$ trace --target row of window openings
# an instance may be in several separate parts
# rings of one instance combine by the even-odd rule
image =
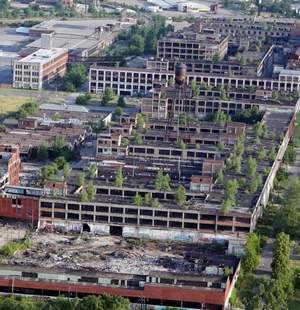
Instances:
[[[184,222],[186,223],[171,221],[166,221],[146,219],[140,219],[139,222],[140,225],[157,226],[175,228],[181,228],[194,229],[198,230],[198,224],[196,223]],[[211,224],[204,224],[200,223],[200,229],[205,229],[214,231],[217,230],[228,231],[232,231],[232,226],[228,226]],[[126,224],[138,224],[138,220],[134,218],[125,218],[123,222],[123,217],[115,217],[111,216],[109,221],[113,223]],[[93,216],[88,214],[82,214],[81,220],[86,221],[94,221]],[[96,216],[95,220],[98,222],[108,222],[109,220],[108,216]],[[249,232],[249,227],[235,227],[235,231],[245,232]],[[73,220],[79,220],[79,215],[70,213],[68,215],[68,219]],[[54,218],[61,219],[65,219],[65,214],[56,212],[54,214]],[[42,212],[41,216],[50,218],[52,214],[49,212]]]
[[[293,85],[293,88],[297,88],[299,84],[293,83],[286,83],[288,82],[283,83],[267,81],[268,82],[252,80],[251,81],[247,80],[239,80],[233,79],[235,80],[226,80],[228,81],[217,80],[217,84],[230,84],[234,86],[236,85],[241,86],[257,86],[277,89],[279,86],[281,89],[285,87],[289,88]],[[111,86],[115,89],[119,88],[122,89],[129,89],[133,88],[134,89],[138,89],[138,85],[133,85],[116,84],[112,84],[112,86],[109,82],[109,84],[105,84],[105,87],[111,87]],[[207,83],[208,82],[208,78],[204,78],[196,77],[196,82],[199,83],[203,82]],[[209,81],[210,85],[216,84],[215,83],[215,79],[213,78]],[[241,97],[239,98],[250,99],[251,99],[249,95],[250,94],[248,94]],[[104,87],[104,83],[98,83],[98,88],[100,88]],[[238,98],[233,95],[230,94],[230,98]],[[91,82],[91,86],[96,86],[96,83]],[[190,77],[189,82],[190,82],[194,79]],[[147,86],[147,90],[152,88]],[[141,89],[145,86],[140,86],[140,90]],[[255,96],[252,96],[252,100],[253,98]],[[212,95],[213,97],[216,95]]]
[[[117,214],[123,214],[125,209],[125,214],[134,215],[138,215],[138,210],[140,213],[140,215],[149,216],[153,216],[153,211],[155,217],[168,217],[168,211],[158,211],[138,209],[122,208],[111,207],[110,212]],[[177,218],[182,219],[183,215],[185,219],[189,219],[198,220],[198,214],[196,213],[169,212],[169,218]],[[216,221],[216,215],[209,215],[201,214],[199,219],[205,220]],[[94,212],[94,205],[81,205],[81,211]],[[218,221],[223,221],[232,222],[234,217],[229,216],[218,216]],[[109,212],[109,207],[96,206],[96,212],[100,212],[107,213]],[[235,217],[235,221],[250,224],[250,218],[245,218]],[[68,210],[75,210],[79,211],[79,205],[73,204],[68,204]],[[65,209],[65,204],[55,203],[53,208],[60,209]],[[50,203],[42,202],[41,208],[52,208],[52,204]]]

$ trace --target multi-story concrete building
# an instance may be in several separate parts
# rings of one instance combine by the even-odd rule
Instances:
[[[239,43],[245,41],[245,39],[249,41],[265,40],[267,38],[273,41],[287,40],[290,36],[295,27],[294,21],[290,20],[261,19],[257,19],[246,17],[229,18],[223,17],[215,17],[211,18],[203,19],[201,21],[205,26],[213,28],[217,32],[221,34],[230,36],[230,41]]]
[[[65,71],[66,73],[68,58],[68,50],[61,48],[52,48],[48,49],[40,49],[33,53],[23,58],[14,61],[13,68],[13,88],[39,89],[38,90],[42,89],[43,83],[48,81],[59,75],[64,75]]]
[[[228,47],[228,36],[222,36],[215,33],[213,29],[203,29],[201,24],[197,23],[190,27],[177,32],[169,33],[158,40],[157,49],[157,57],[167,59],[179,59],[180,61],[197,60],[210,60],[216,59],[220,60],[224,58],[227,53]]]
[[[213,74],[229,76],[233,77],[237,76],[260,77],[264,77],[269,67],[272,63],[274,46],[273,45],[261,52],[251,51],[246,51],[238,55],[245,60],[245,64],[241,64],[241,61],[235,57],[231,56],[226,60],[220,60],[216,62],[211,61],[199,60],[193,60],[187,59],[183,61],[187,67],[187,71],[190,72],[208,74]],[[148,60],[146,68],[159,71],[173,71],[178,63],[178,60],[170,59],[161,59],[157,58]]]
[[[117,68],[113,67],[98,66],[95,64],[90,67],[89,84],[89,91],[93,93],[100,93],[104,92],[106,88],[112,88],[116,94],[121,95],[129,95],[129,96],[149,93],[149,91],[153,89],[157,83],[161,84],[163,82],[167,85],[168,81],[174,79],[175,75],[175,72],[170,70],[159,70],[122,67]],[[296,91],[300,89],[300,77],[294,72],[290,72],[282,78],[282,80],[277,79],[253,77],[249,76],[233,76],[212,74],[193,72],[187,72],[187,81],[188,85],[192,80],[195,80],[197,85],[201,85],[203,83],[213,87],[223,85],[232,88],[243,89],[252,88],[266,90],[290,92]]]

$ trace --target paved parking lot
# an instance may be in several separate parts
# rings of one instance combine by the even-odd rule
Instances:
[[[0,83],[9,84],[12,82],[12,61],[18,56],[18,52],[25,46],[29,39],[26,35],[16,34],[16,28],[4,27],[0,27],[0,39],[1,37],[0,44]]]

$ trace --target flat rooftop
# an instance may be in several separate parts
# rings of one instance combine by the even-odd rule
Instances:
[[[32,27],[31,30],[53,30],[57,34],[66,34],[73,35],[71,34],[86,36],[93,34],[95,32],[95,28],[100,27],[106,26],[108,24],[115,24],[119,21],[116,19],[95,19],[81,20],[83,19],[75,20],[68,20],[62,21],[53,19],[51,20],[43,21],[43,22]]]
[[[54,20],[46,21],[34,26],[30,30],[30,34],[35,41],[27,45],[27,47],[41,48],[41,39],[36,36],[35,32],[53,32],[52,41],[53,46],[57,48],[66,48],[70,50],[85,50],[93,48],[98,45],[100,41],[113,39],[118,32],[118,30],[126,29],[132,24],[118,21],[118,19],[90,19],[86,20],[74,20],[62,21]],[[97,32],[95,29],[108,26],[107,31]],[[114,25],[115,29],[109,31],[110,27]]]
[[[51,49],[40,49],[29,55],[19,60],[18,61],[18,62],[29,63],[34,63],[43,64],[47,63],[52,60],[58,57],[67,52],[67,49],[61,48],[53,48]]]

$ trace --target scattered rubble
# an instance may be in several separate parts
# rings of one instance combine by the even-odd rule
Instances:
[[[22,252],[18,252],[15,256],[7,260],[8,264],[22,265],[43,268],[43,267],[76,271],[83,270],[88,271],[136,274],[145,275],[150,272],[178,272],[186,274],[191,273],[196,273],[201,274],[209,264],[205,255],[201,258],[193,259],[187,259],[187,253],[195,250],[195,245],[184,245],[176,244],[176,249],[173,245],[151,241],[126,240],[121,237],[113,236],[71,235],[67,235],[56,233],[45,233],[37,232],[32,235],[31,242],[31,248]]]

